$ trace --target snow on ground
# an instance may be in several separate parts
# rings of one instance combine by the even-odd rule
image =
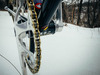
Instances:
[[[80,27],[70,24],[68,24],[68,26],[63,28],[62,32],[55,33],[54,35],[50,35],[44,36],[41,37],[41,41],[42,57],[40,70],[38,74],[35,75],[100,75],[100,41],[100,30],[97,28],[93,29]],[[16,44],[16,40],[14,36],[13,28],[13,24],[10,17],[9,16],[7,12],[0,12],[0,54],[4,55],[4,56],[12,62],[21,73],[19,62],[18,52]],[[0,75],[8,75],[7,72],[11,73],[9,75],[19,75],[17,71],[11,66],[5,66],[5,62],[7,64],[6,59],[4,62],[4,60],[1,56],[0,58]],[[32,75],[29,70],[28,71],[28,75]],[[8,71],[9,68],[13,72]],[[4,73],[3,69],[7,69],[6,70]],[[1,67],[5,67],[5,68],[1,68]],[[12,73],[14,72],[15,74]]]
[[[42,53],[42,65],[40,70],[40,74],[42,73],[44,75],[100,75],[100,41],[100,32],[98,28],[92,29],[80,27],[69,24],[68,25],[68,26],[63,28],[63,31],[52,35],[41,37]]]
[[[20,63],[19,60],[18,51],[17,47],[16,40],[14,33],[14,27],[13,22],[11,16],[7,13],[9,12],[1,12],[0,10],[0,75],[20,75],[16,69],[17,68],[21,73]],[[10,62],[13,64],[12,66],[10,63]],[[3,56],[6,58],[1,57]],[[16,68],[13,67],[15,66]],[[7,59],[9,60],[6,60]]]

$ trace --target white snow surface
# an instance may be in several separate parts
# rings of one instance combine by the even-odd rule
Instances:
[[[67,24],[68,26],[63,28],[62,32],[55,33],[54,35],[50,35],[44,36],[41,37],[41,43],[42,55],[40,71],[35,75],[100,75],[100,28],[95,28],[93,29],[89,28],[85,28],[77,26],[71,24]],[[0,54],[7,58],[18,70],[18,71],[12,66],[9,62],[0,56],[0,75],[20,75],[18,72],[19,71],[22,74],[20,66],[18,51],[17,47],[16,40],[14,33],[14,27],[13,22],[11,18],[7,12],[4,12],[0,11]],[[28,75],[33,75],[28,69]]]
[[[14,33],[14,26],[11,16],[7,13],[9,12],[4,12],[0,11],[0,75],[20,75],[18,72],[10,63],[11,62],[20,72],[21,74],[21,71],[19,59],[18,51],[17,47],[16,40]],[[6,59],[5,59],[1,56],[4,56]],[[8,59],[10,61],[5,60]]]

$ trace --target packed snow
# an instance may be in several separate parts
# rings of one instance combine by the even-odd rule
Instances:
[[[53,35],[42,36],[41,39],[41,41],[42,57],[40,71],[35,75],[100,75],[100,29],[98,28],[93,28],[95,29],[81,27],[70,24],[67,24],[67,26],[63,28],[62,32],[58,32]],[[7,12],[1,11],[0,11],[0,75],[22,75],[19,58],[17,45],[16,43],[16,39],[14,33],[14,27],[13,22],[11,17]],[[15,68],[6,60],[8,60],[17,68]],[[28,75],[33,75],[28,69]],[[2,55],[7,59],[4,59],[1,55]]]

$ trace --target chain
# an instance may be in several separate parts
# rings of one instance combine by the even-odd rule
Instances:
[[[35,65],[33,69],[28,63],[27,63],[30,70],[33,74],[38,72],[40,67],[41,61],[41,53],[40,42],[41,44],[40,40],[40,36],[39,25],[36,11],[35,10],[35,6],[33,0],[27,0],[28,9],[30,13],[30,15],[29,15],[31,18],[32,24],[34,31],[34,38],[35,50],[36,54],[35,59]],[[26,62],[27,62],[27,61],[26,60]]]

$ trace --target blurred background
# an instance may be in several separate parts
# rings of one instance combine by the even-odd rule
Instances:
[[[76,25],[85,27],[90,28],[100,27],[100,0],[64,0],[62,4],[63,20],[64,22],[69,23]],[[4,8],[6,5],[11,8],[13,9],[14,5],[15,2],[16,4],[16,0],[0,0],[0,10],[4,10]]]

